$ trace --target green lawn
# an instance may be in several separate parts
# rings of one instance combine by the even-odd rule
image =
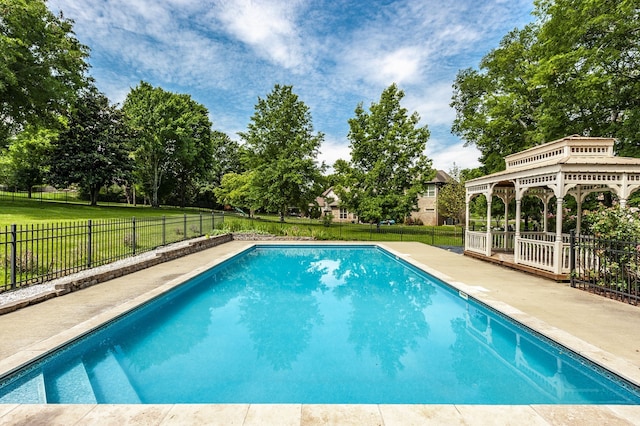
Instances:
[[[262,215],[258,218],[247,218],[234,213],[216,213],[214,218],[211,211],[194,209],[165,208],[155,209],[145,206],[114,205],[93,207],[81,204],[70,204],[24,199],[0,200],[0,291],[31,284],[107,263],[177,241],[195,237],[230,232],[245,231],[293,237],[311,237],[320,240],[381,241],[415,241],[437,246],[462,246],[462,227],[443,226],[439,227],[395,225],[376,226],[368,224],[334,223],[327,225],[318,220],[289,217],[282,223],[277,215]],[[10,229],[13,224],[17,225],[15,231]]]
[[[148,206],[114,205],[93,207],[85,204],[80,204],[49,202],[42,202],[36,199],[30,200],[24,199],[14,201],[8,200],[0,200],[0,228],[13,224],[32,224],[58,222],[65,222],[85,220],[137,218],[172,216],[187,214],[197,214],[200,210],[191,208],[183,209],[172,207],[165,207],[158,209],[154,209]]]

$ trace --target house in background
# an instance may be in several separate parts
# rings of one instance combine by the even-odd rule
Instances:
[[[426,192],[420,195],[418,199],[418,210],[411,213],[411,218],[415,221],[421,221],[423,225],[434,226],[443,225],[447,218],[439,214],[438,209],[438,194],[441,189],[452,177],[442,170],[437,170],[436,175],[432,180],[428,182]]]
[[[444,224],[447,218],[442,216],[438,212],[438,195],[440,190],[452,177],[445,172],[438,169],[435,178],[428,182],[426,193],[420,195],[418,199],[418,210],[411,213],[411,218],[415,221],[419,220],[424,225],[432,226]],[[329,214],[333,214],[333,221],[337,222],[358,223],[358,216],[354,213],[350,212],[345,208],[340,208],[340,201],[338,196],[334,191],[332,186],[315,199],[320,209],[323,217]]]
[[[321,212],[321,216],[333,215],[333,221],[336,222],[358,223],[358,219],[357,215],[346,210],[346,208],[341,208],[339,204],[339,197],[334,191],[333,187],[331,187],[323,192],[320,196],[316,198],[316,202],[320,208]]]

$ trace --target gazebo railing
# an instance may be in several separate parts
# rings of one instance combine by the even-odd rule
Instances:
[[[492,249],[501,250],[511,251],[514,249],[515,233],[511,231],[506,231],[492,231]]]
[[[518,254],[517,263],[545,270],[556,273],[567,274],[570,272],[570,249],[569,236],[563,234],[562,242],[560,246],[560,270],[556,272],[555,261],[556,244],[554,234],[547,233],[546,235],[535,235],[534,239],[522,237],[518,240],[517,247]]]
[[[554,256],[555,242],[539,240],[532,240],[522,238],[518,240],[518,263],[521,264],[546,270],[553,271],[554,265]]]
[[[466,230],[465,249],[470,251],[482,254],[486,254],[487,242],[487,236],[486,232],[478,231],[474,231]]]

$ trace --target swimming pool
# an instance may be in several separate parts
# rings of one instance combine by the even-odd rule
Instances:
[[[479,404],[588,403],[627,404],[639,402],[638,390],[555,344],[548,346],[532,333],[377,247],[257,247],[195,278],[172,292],[87,336],[45,362],[35,364],[19,374],[3,379],[2,402],[184,403],[195,402],[400,403],[468,403]]]

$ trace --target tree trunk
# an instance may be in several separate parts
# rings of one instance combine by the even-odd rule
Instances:
[[[156,207],[155,208],[159,207],[158,199],[159,179],[159,173],[157,163],[154,168],[154,176],[152,196],[152,202],[151,200],[152,207]]]
[[[98,197],[100,188],[98,187],[96,188],[90,188],[90,196],[91,206],[97,206]]]

